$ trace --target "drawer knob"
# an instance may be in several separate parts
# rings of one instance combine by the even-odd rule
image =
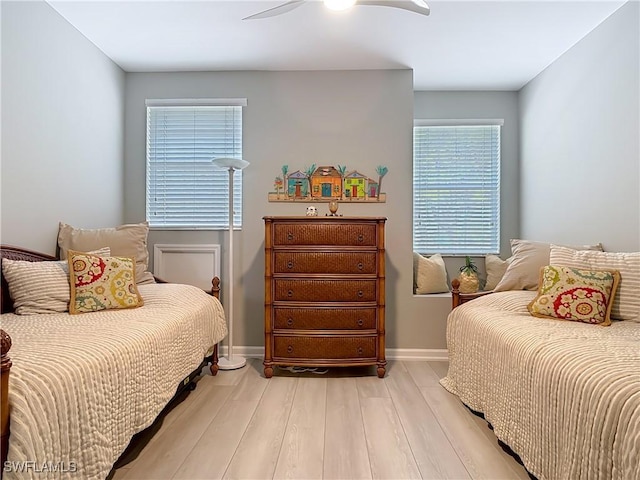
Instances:
[[[294,292],[292,291],[294,290],[288,290],[287,295],[288,297],[292,297]]]
[[[363,270],[364,266],[362,262],[360,262],[357,264],[357,268],[360,270]]]
[[[358,242],[362,243],[364,240],[364,236],[363,234],[359,234],[357,238]]]
[[[362,347],[358,347],[357,352],[358,355],[361,356],[363,355],[364,351]]]
[[[288,318],[286,323],[288,324],[286,325],[290,327],[293,326],[293,320],[292,318]]]
[[[287,350],[287,351],[289,354],[293,353],[293,351],[294,349],[292,345],[288,345]]]
[[[358,319],[357,321],[357,325],[360,327],[361,327],[365,324],[364,323],[363,319]]]
[[[293,232],[292,234],[290,231],[287,235],[287,239],[290,241],[292,241],[294,238]]]
[[[361,290],[360,289],[357,293],[357,295],[360,299],[361,298],[364,296],[364,292]]]
[[[292,269],[294,264],[293,265],[293,260],[292,262],[291,260],[287,262],[287,267],[288,269]]]

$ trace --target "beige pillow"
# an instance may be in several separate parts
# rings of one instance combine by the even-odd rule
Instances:
[[[14,312],[19,315],[60,313],[68,311],[70,299],[69,271],[67,261],[50,261],[34,262],[18,260],[2,259],[2,272],[8,286],[10,296],[13,301]],[[90,253],[105,256],[110,256],[109,248],[104,248]]]
[[[414,281],[416,294],[428,294],[449,292],[446,269],[443,258],[439,254],[435,254],[427,258],[414,251],[413,257],[414,261]]]
[[[494,289],[495,292],[513,290],[537,290],[540,271],[541,268],[550,264],[550,243],[539,242],[516,239],[511,239],[512,261],[508,266],[503,277]],[[577,250],[595,250],[602,251],[602,244],[571,247]]]
[[[111,256],[134,258],[136,265],[136,284],[155,283],[153,275],[147,271],[148,267],[149,255],[147,245],[147,239],[149,228],[147,222],[136,224],[127,224],[112,228],[90,229],[79,229],[61,222],[59,226],[58,243],[61,259],[66,259],[70,250],[86,252],[107,245],[111,250]]]
[[[508,266],[512,262],[513,256],[503,261],[499,256],[493,255],[485,255],[485,268],[487,275],[486,283],[484,289],[484,290],[489,291],[494,290],[504,275]]]
[[[611,316],[614,319],[640,322],[640,252],[623,253],[609,252],[579,251],[556,245],[551,245],[550,264],[566,266],[583,269],[600,270],[617,270],[620,274],[620,281],[617,292],[614,298]]]

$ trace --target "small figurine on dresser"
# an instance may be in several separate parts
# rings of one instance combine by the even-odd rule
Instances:
[[[328,207],[330,212],[330,214],[324,214],[327,216],[341,216],[343,215],[338,215],[337,212],[339,205],[337,200],[336,199],[332,199],[329,203]]]
[[[318,211],[316,206],[308,206],[306,210],[306,216],[314,216],[312,217],[318,216]]]

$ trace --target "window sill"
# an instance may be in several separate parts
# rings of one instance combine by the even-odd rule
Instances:
[[[451,298],[453,293],[449,292],[442,292],[444,293],[423,294],[413,294],[414,299],[415,298]]]

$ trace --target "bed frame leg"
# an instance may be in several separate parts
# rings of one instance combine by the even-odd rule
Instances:
[[[217,375],[219,369],[218,364],[218,344],[214,345],[214,350],[211,359],[210,371],[213,376]],[[216,276],[217,277],[213,277],[212,282],[211,295],[220,300],[220,278]]]
[[[218,345],[217,343],[214,347],[213,353],[211,359],[210,371],[212,375],[212,376],[216,376],[218,372],[219,368],[218,363]]]
[[[0,425],[1,434],[0,443],[1,465],[3,466],[7,458],[8,450],[9,426],[9,410],[8,399],[9,377],[12,364],[8,353],[12,344],[11,338],[5,331],[0,329],[1,356],[0,358],[1,384]]]

